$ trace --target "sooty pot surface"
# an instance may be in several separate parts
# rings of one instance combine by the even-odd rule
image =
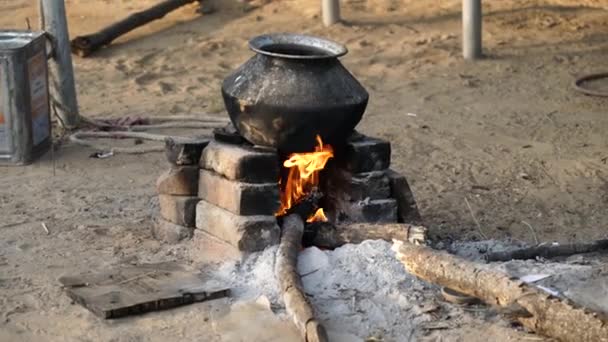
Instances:
[[[285,152],[301,152],[313,150],[316,143],[315,136],[320,135],[325,143],[339,144],[344,142],[361,119],[367,105],[369,95],[363,87],[337,59],[347,53],[346,47],[331,41],[311,36],[291,34],[260,35],[250,41],[250,48],[257,53],[223,81],[222,92],[226,107],[232,122],[241,135],[253,144],[272,147]]]

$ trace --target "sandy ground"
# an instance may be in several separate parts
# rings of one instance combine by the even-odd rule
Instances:
[[[581,241],[606,236],[608,188],[606,99],[582,96],[571,89],[574,76],[607,69],[608,1],[522,0],[484,1],[484,48],[488,58],[472,64],[460,59],[460,1],[352,0],[342,3],[346,23],[327,29],[320,24],[317,1],[284,1],[246,3],[218,0],[218,12],[200,17],[191,5],[122,38],[90,59],[74,58],[81,113],[90,117],[203,113],[221,113],[223,107],[219,91],[222,78],[252,55],[245,42],[256,34],[277,31],[290,31],[324,35],[346,44],[351,52],[342,61],[370,91],[370,104],[359,129],[364,133],[392,140],[394,168],[408,176],[426,223],[436,239],[511,238],[531,243],[536,235],[540,241]],[[201,250],[216,247],[190,244],[175,247],[163,246],[152,240],[149,231],[155,179],[167,166],[161,153],[136,156],[119,155],[102,161],[88,158],[91,150],[65,144],[55,154],[55,164],[48,155],[32,166],[1,168],[0,187],[0,341],[82,341],[217,340],[219,315],[248,332],[259,326],[242,317],[264,317],[246,309],[242,316],[225,316],[225,304],[204,304],[112,323],[102,322],[66,299],[56,282],[58,275],[132,262],[177,260],[198,265],[209,260]],[[135,10],[142,9],[157,1],[67,0],[71,36],[89,33]],[[37,23],[36,2],[23,0],[0,0],[0,28],[25,28],[25,18]],[[470,340],[462,334],[476,335],[481,328],[467,325],[447,331],[436,340]],[[483,326],[485,339],[507,340],[506,332],[489,323]],[[267,326],[285,329],[284,324],[268,314]],[[51,233],[46,235],[40,223],[45,222]]]

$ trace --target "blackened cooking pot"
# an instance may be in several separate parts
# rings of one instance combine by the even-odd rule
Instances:
[[[348,50],[340,44],[318,37],[294,34],[270,34],[256,37],[249,41],[249,46],[256,54],[223,81],[222,92],[226,108],[234,125],[241,135],[253,144],[273,147],[283,152],[298,152],[311,151],[316,144],[315,135],[320,135],[324,142],[336,145],[344,142],[361,119],[367,105],[369,95],[363,87],[337,59],[346,54]]]

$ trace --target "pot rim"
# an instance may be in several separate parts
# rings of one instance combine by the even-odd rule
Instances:
[[[287,33],[275,33],[271,34],[265,34],[254,37],[249,42],[250,49],[259,54],[274,57],[289,59],[311,60],[324,59],[331,59],[340,57],[347,54],[348,50],[344,45],[324,38],[310,35]],[[276,52],[266,49],[271,45],[286,44],[304,47],[309,47],[323,52],[316,54],[293,54],[281,52]]]

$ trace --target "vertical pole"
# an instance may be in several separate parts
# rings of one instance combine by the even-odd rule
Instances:
[[[322,12],[323,24],[326,26],[330,26],[340,21],[340,7],[339,0],[322,0]]]
[[[43,29],[51,35],[54,39],[54,56],[49,62],[50,73],[51,97],[52,105],[56,110],[65,128],[72,129],[77,127],[80,119],[78,109],[73,69],[64,0],[41,0],[41,21],[44,25]]]
[[[462,0],[462,41],[463,57],[468,60],[482,58],[482,21],[481,0]]]

